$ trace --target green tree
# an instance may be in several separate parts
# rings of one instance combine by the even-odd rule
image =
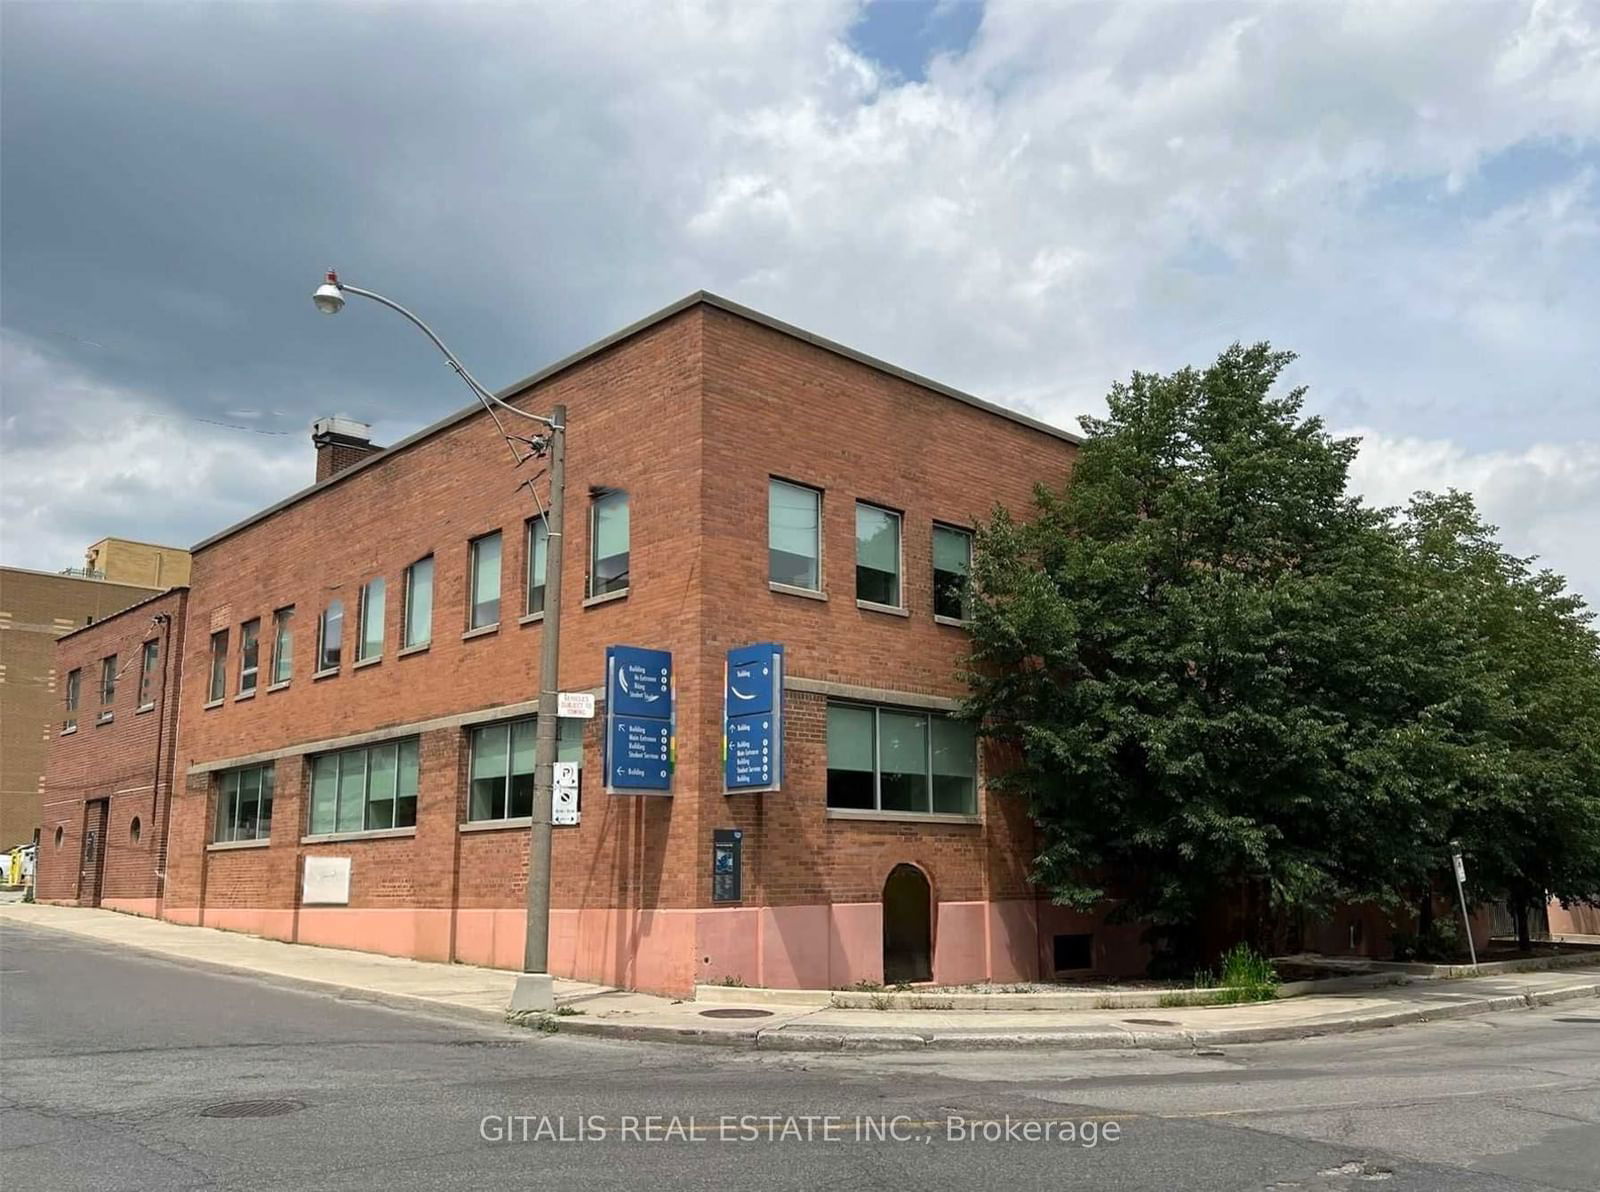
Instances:
[[[1242,894],[1260,942],[1269,943],[1287,916],[1358,898],[1393,899],[1437,869],[1448,829],[1436,792],[1461,759],[1449,715],[1456,646],[1433,613],[1447,596],[1420,583],[1400,532],[1345,491],[1356,442],[1329,436],[1319,419],[1302,417],[1303,390],[1272,393],[1291,356],[1262,345],[1229,348],[1209,369],[1134,377],[1112,388],[1104,420],[1085,420],[1087,438],[1063,491],[1038,491],[1036,516],[1023,524],[1000,510],[979,533],[968,712],[1012,752],[1014,763],[998,784],[1027,797],[1040,833],[1035,879],[1061,903],[1086,908],[1115,895],[1125,914],[1153,922],[1183,961],[1200,949],[1192,926],[1222,898]]]

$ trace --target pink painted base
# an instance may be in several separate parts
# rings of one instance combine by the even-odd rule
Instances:
[[[153,897],[147,898],[108,898],[102,898],[101,908],[144,917],[159,917],[159,900]]]

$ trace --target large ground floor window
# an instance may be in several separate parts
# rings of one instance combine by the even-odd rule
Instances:
[[[311,805],[308,832],[314,835],[414,827],[416,823],[418,782],[418,738],[319,755],[312,759]]]
[[[218,799],[214,841],[221,843],[268,839],[270,835],[274,782],[274,768],[271,764],[225,771],[218,776]]]
[[[533,805],[536,721],[531,718],[478,726],[471,730],[471,757],[468,821],[480,821],[531,817]],[[559,722],[557,761],[582,763],[582,720],[565,719]]]
[[[945,716],[888,707],[829,702],[827,725],[827,804],[830,808],[897,812],[971,815],[976,813],[976,740],[972,725]]]

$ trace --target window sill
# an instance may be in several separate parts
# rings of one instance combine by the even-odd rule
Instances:
[[[248,690],[237,693],[233,698],[235,702],[238,702],[255,698],[257,691],[253,688]]]
[[[498,622],[468,630],[462,633],[462,641],[492,635],[498,632],[501,625]]]
[[[829,599],[825,592],[805,588],[769,580],[769,590],[776,593],[824,602]]]
[[[268,685],[265,689],[268,694],[286,689],[291,685],[291,680],[284,680]]]
[[[431,640],[401,649],[397,653],[397,658],[402,658],[427,653],[431,645]]]
[[[970,630],[972,623],[970,619],[958,618],[935,614],[933,618],[936,624],[942,625],[965,630]]]
[[[625,588],[621,590],[588,597],[582,601],[581,607],[586,608],[597,606],[626,598],[629,594],[630,588]]]
[[[470,821],[458,824],[458,832],[466,833],[514,829],[527,830],[531,828],[532,820],[531,816],[492,820]]]
[[[270,838],[235,841],[212,842],[206,845],[206,851],[228,851],[269,847],[271,843]]]
[[[340,668],[336,667],[321,670],[314,672],[312,676],[313,682],[316,682],[336,677],[340,674]]]
[[[203,710],[209,710],[221,707],[226,703],[225,698],[218,698],[206,702],[203,706]]]
[[[975,814],[899,812],[894,811],[835,808],[826,808],[826,818],[840,820],[884,821],[891,822],[981,826],[982,818]]]
[[[96,722],[97,726],[110,723],[114,721],[114,712],[101,712],[97,717]]]
[[[867,611],[906,618],[911,614],[908,608],[896,606],[890,606],[857,598],[856,603],[857,608]]]
[[[382,655],[378,655],[373,657],[356,661],[352,666],[352,671],[361,669],[377,665],[383,661]]]
[[[76,724],[65,726],[59,732],[58,736],[76,735],[78,729]]]
[[[519,625],[527,625],[541,623],[544,619],[544,613],[542,611],[525,614],[517,620]]]
[[[155,703],[148,703],[140,706],[136,708],[135,713],[137,715],[145,714],[153,711],[155,708]]]
[[[300,845],[403,838],[415,837],[417,829],[413,826],[401,828],[353,831],[303,835],[300,839]]]

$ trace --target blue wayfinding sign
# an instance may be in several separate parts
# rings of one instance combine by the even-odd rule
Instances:
[[[778,791],[782,783],[783,701],[783,647],[776,643],[762,643],[729,650],[725,666],[723,749],[725,791],[730,792]]]
[[[606,651],[606,787],[610,793],[633,791],[670,792],[674,760],[674,694],[671,653],[666,651],[613,644]]]

